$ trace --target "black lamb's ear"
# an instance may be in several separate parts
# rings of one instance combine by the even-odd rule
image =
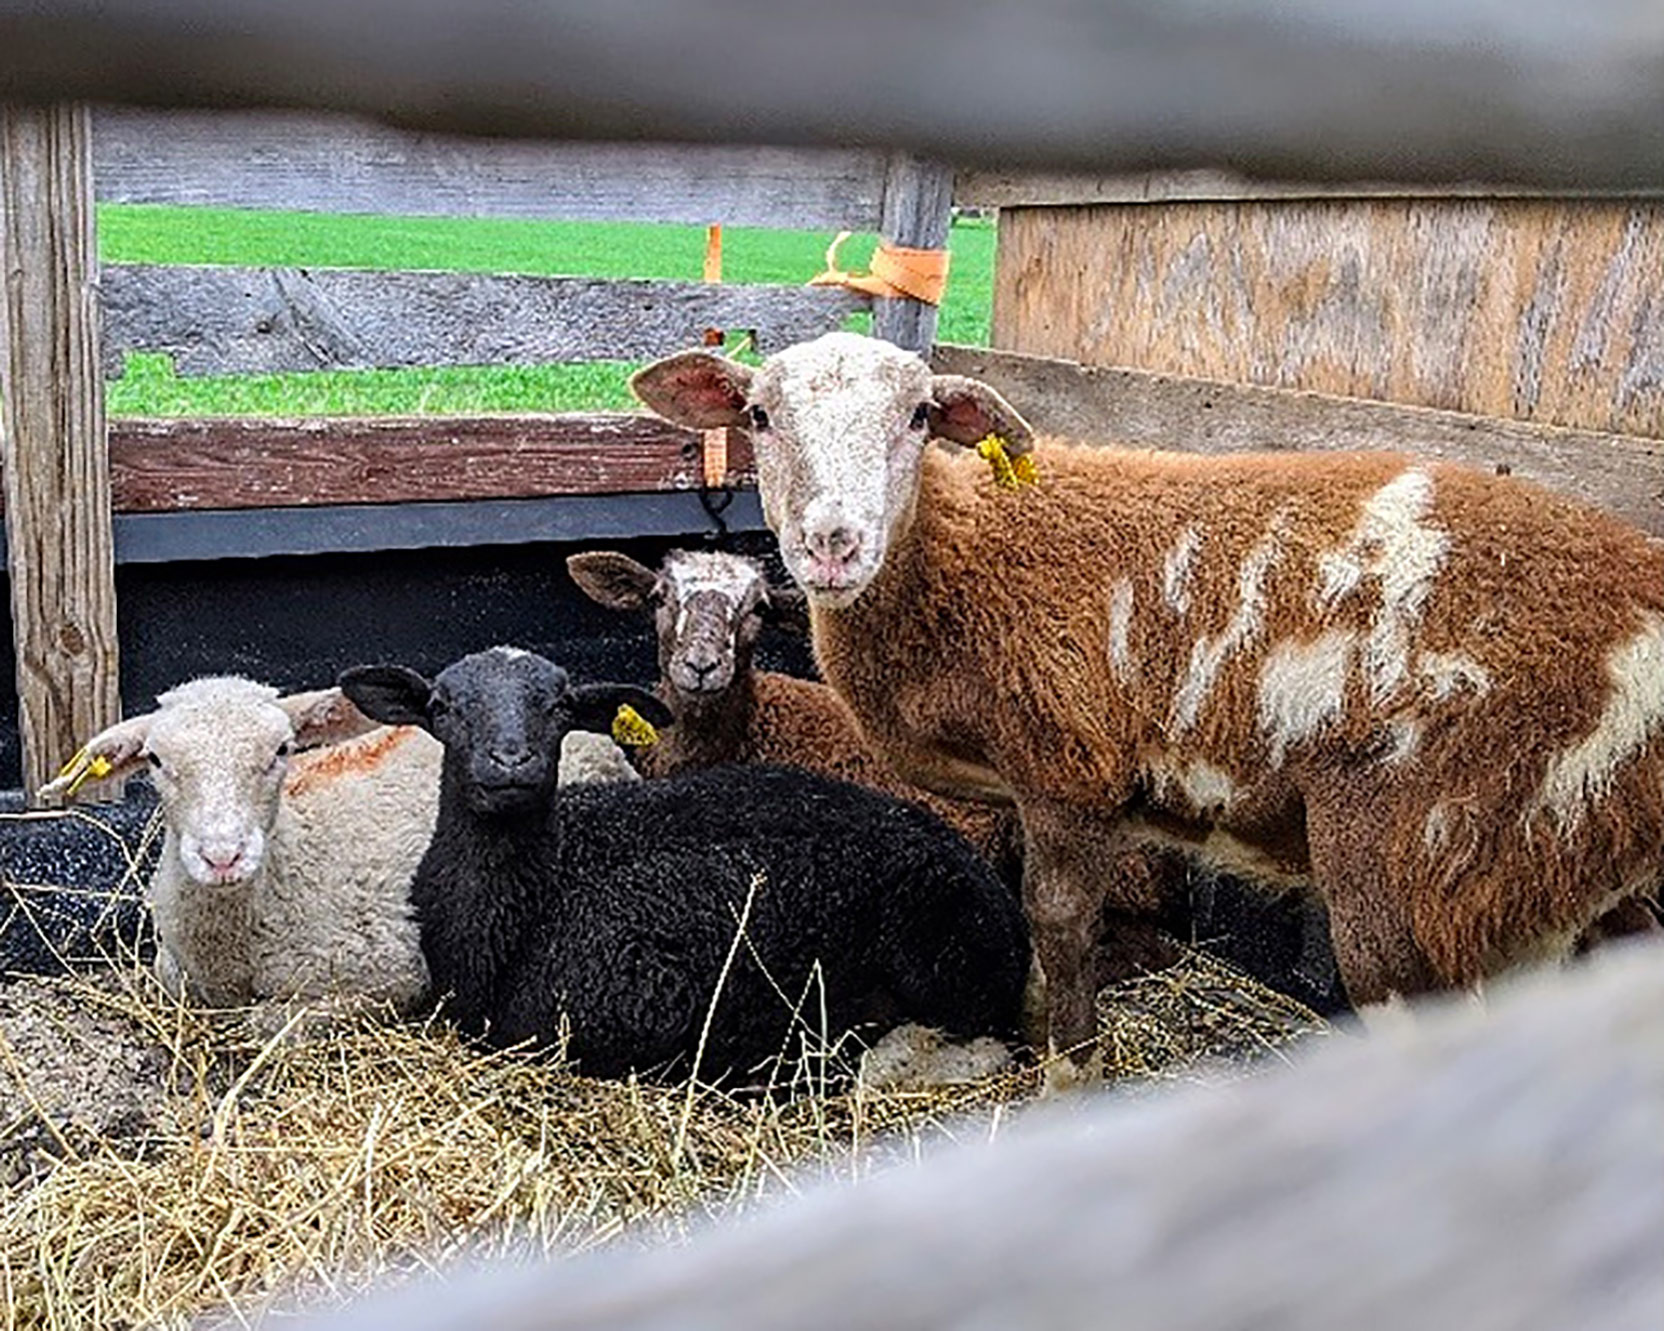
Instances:
[[[579,686],[569,689],[564,699],[567,712],[572,719],[572,728],[610,735],[619,707],[627,705],[656,728],[672,724],[673,716],[668,707],[652,693],[636,686],[611,683],[599,683]]]
[[[369,665],[349,668],[339,676],[338,685],[349,700],[365,715],[384,724],[430,727],[431,682],[414,670],[399,665]]]
[[[794,587],[778,587],[770,586],[761,607],[766,620],[784,629],[806,636],[810,631],[810,615],[808,598],[801,589]]]

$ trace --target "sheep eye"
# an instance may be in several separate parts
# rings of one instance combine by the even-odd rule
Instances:
[[[929,424],[930,404],[921,402],[915,409],[910,420],[910,428],[917,430],[922,430]]]
[[[767,412],[762,406],[754,404],[748,408],[748,414],[753,427],[759,430],[766,430],[769,426],[769,416]]]

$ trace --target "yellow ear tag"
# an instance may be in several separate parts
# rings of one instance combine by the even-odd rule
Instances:
[[[657,743],[659,737],[656,728],[625,703],[619,707],[612,724],[611,733],[613,740],[623,746],[641,748]]]
[[[75,755],[60,773],[60,777],[74,775],[65,793],[72,796],[86,783],[93,780],[100,780],[108,776],[113,770],[113,765],[109,759],[101,755],[88,758],[84,748]]]
[[[1008,443],[998,434],[988,434],[976,445],[977,453],[990,464],[994,482],[1001,489],[1016,490],[1025,485],[1036,485],[1038,480],[1037,468],[1030,454],[1021,454],[1014,459],[1010,456]]]

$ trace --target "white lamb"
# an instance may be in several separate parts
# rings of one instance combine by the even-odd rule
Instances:
[[[374,728],[334,689],[282,698],[270,687],[232,676],[194,680],[160,696],[157,710],[107,728],[87,745],[82,765],[118,778],[148,763],[167,823],[164,847],[147,892],[158,940],[157,973],[170,989],[219,1006],[272,998],[362,997],[406,1006],[426,990],[426,974],[407,892],[432,830],[437,811],[439,746],[419,730]],[[70,786],[63,776],[41,793],[49,795]],[[355,736],[305,754],[295,749]]]

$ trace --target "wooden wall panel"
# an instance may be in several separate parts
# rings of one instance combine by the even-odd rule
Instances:
[[[1390,401],[1589,430],[1664,437],[1664,203],[1636,200],[1376,199],[1172,203],[1007,209],[1001,213],[992,343],[1002,349],[1202,378]]]

